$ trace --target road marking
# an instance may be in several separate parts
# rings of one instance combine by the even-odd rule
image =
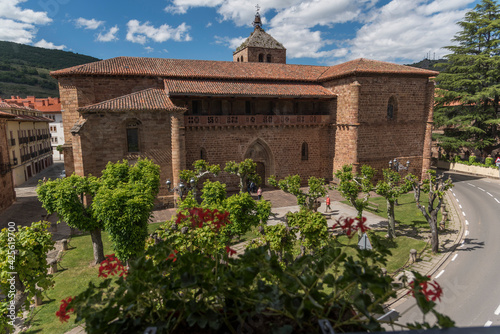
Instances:
[[[469,230],[466,230],[465,232],[465,236],[468,236],[469,234]]]
[[[451,261],[455,261],[456,257],[457,259],[458,254],[455,254],[455,255],[452,259]]]
[[[459,208],[462,209],[462,207],[459,203]]]
[[[452,195],[456,197],[455,193],[451,193],[454,194]]]
[[[487,192],[487,194],[492,197],[494,196],[490,193],[488,192]]]
[[[473,187],[477,187],[476,186],[470,183],[466,183],[469,185]]]
[[[484,326],[485,327],[490,327],[492,325],[492,321],[487,321]]]
[[[494,198],[497,203],[500,203],[500,201],[498,199]]]
[[[466,216],[465,212],[462,211],[463,216]]]
[[[468,220],[465,220],[465,224],[468,225],[469,225],[469,224]]]
[[[456,198],[456,201],[459,202],[459,200],[460,199]]]
[[[500,304],[499,307],[495,310],[494,314],[496,315],[500,315]]]
[[[484,191],[485,191],[485,190],[479,187],[478,188],[479,190]]]
[[[444,272],[446,270],[442,270],[438,275],[433,278],[436,279],[440,277]]]

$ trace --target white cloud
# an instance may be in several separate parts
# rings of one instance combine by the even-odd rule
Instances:
[[[218,44],[226,46],[230,49],[234,50],[242,44],[247,38],[248,37],[239,37],[233,38],[217,36],[214,36],[215,40],[215,43]]]
[[[53,49],[62,50],[66,48],[68,48],[64,45],[58,45],[60,46],[55,45],[51,42],[48,42],[44,39],[41,40],[34,44],[34,46],[49,49]]]
[[[35,37],[38,30],[36,25],[43,25],[48,24],[53,21],[48,17],[47,12],[37,12],[30,9],[22,9],[19,5],[27,0],[0,0],[0,40],[9,41],[25,44],[31,43]]]
[[[96,39],[97,41],[104,42],[108,42],[119,39],[116,36],[116,35],[119,30],[118,26],[116,24],[114,27],[110,28],[110,29],[108,32],[104,33],[99,33]]]
[[[173,28],[166,24],[159,26],[161,27],[156,28],[148,22],[142,24],[137,20],[130,20],[127,24],[128,31],[126,37],[127,40],[135,43],[144,44],[149,39],[150,39],[156,42],[164,42],[171,39],[175,41],[190,41],[191,37],[188,32],[190,27],[183,23],[176,28]]]
[[[151,46],[147,46],[143,49],[145,49],[147,53],[150,53],[154,51],[154,48],[150,47]]]
[[[223,3],[224,0],[172,0],[172,5],[165,7],[165,11],[170,13],[177,14],[185,14],[189,8],[196,7],[215,7]]]
[[[81,17],[77,19],[76,18],[75,23],[76,27],[81,28],[92,30],[94,30],[98,28],[105,23],[103,22],[105,21],[99,21],[95,19],[86,19]]]

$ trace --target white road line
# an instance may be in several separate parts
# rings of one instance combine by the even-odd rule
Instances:
[[[487,194],[492,197],[494,196],[490,193],[488,192],[487,192]]]
[[[500,304],[496,310],[495,310],[494,314],[496,315],[500,315]]]
[[[452,195],[456,197],[455,193],[451,193],[454,194]]]
[[[466,230],[465,232],[465,236],[468,236],[469,234],[469,230]]]
[[[456,198],[456,201],[459,202],[459,200],[460,199]]]
[[[465,246],[466,245],[462,243],[462,245],[458,247],[461,248]]]
[[[484,191],[485,191],[485,190],[479,187],[478,188],[479,190]]]
[[[492,321],[487,321],[484,326],[485,327],[490,327],[492,325]]]
[[[444,272],[446,270],[442,270],[438,275],[433,278],[436,279],[440,277]]]
[[[455,261],[456,257],[457,259],[458,254],[455,254],[451,261]]]
[[[469,224],[468,220],[465,220],[465,224],[468,225],[469,225]]]
[[[465,212],[462,211],[463,216],[466,216]]]
[[[496,198],[494,198],[497,203],[500,203],[500,201]]]
[[[462,209],[462,207],[459,203],[459,208]]]

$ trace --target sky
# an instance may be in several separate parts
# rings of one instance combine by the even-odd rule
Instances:
[[[232,53],[253,31],[252,23],[258,7],[262,20],[264,30],[284,45],[287,50],[287,64],[332,65],[361,57],[404,64],[417,62],[425,58],[438,59],[449,53],[444,47],[453,44],[452,39],[459,30],[458,21],[463,20],[465,13],[473,8],[480,0],[268,0],[259,2],[254,0],[16,0],[0,0],[0,40],[74,52],[102,59],[124,56],[232,61]]]

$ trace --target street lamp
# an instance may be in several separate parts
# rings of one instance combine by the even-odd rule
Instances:
[[[177,193],[181,200],[186,193],[192,190],[194,191],[195,198],[196,196],[196,180],[192,177],[189,182],[189,185],[187,186],[180,180],[178,186],[172,188],[172,183],[168,178],[166,182],[166,183],[168,191],[172,192]]]
[[[405,166],[396,159],[398,158],[394,158],[394,160],[390,160],[389,163],[389,169],[391,169],[397,172],[404,170],[408,170],[410,163],[410,162],[408,159]]]

